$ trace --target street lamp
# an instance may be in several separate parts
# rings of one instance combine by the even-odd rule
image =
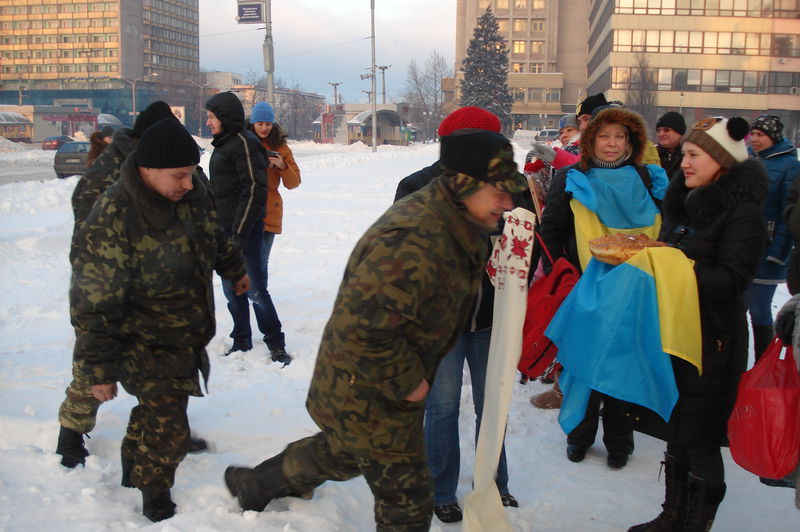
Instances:
[[[204,90],[211,85],[207,83],[202,83],[202,84],[192,80],[188,80],[192,85],[196,86],[199,90],[199,109],[200,117],[198,125],[198,137],[202,137],[202,127],[204,122],[203,109]]]
[[[120,79],[130,84],[132,91],[132,117],[135,122],[136,116],[136,82],[144,80],[145,78],[144,76],[130,80],[121,76],[120,75]],[[156,78],[160,75],[156,72],[150,73],[150,77]]]

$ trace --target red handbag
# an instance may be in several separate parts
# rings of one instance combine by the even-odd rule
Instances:
[[[759,476],[774,479],[782,478],[794,469],[800,459],[800,375],[794,362],[792,345],[787,347],[776,337],[753,368],[743,374],[739,383],[737,399],[728,423],[728,434],[731,454],[735,462],[745,469]]]
[[[517,368],[522,374],[521,382],[524,383],[528,380],[533,380],[550,371],[556,365],[557,346],[543,334],[545,330],[563,301],[577,282],[580,275],[575,267],[562,256],[554,262],[542,239],[536,234],[552,265],[551,273],[535,282],[528,292],[527,307],[523,330],[522,352]]]

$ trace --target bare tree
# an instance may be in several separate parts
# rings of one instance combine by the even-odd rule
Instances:
[[[626,105],[628,108],[637,112],[644,118],[648,127],[654,125],[657,119],[657,78],[656,69],[651,68],[648,57],[644,51],[637,53],[634,66],[631,69]]]
[[[442,108],[443,101],[442,78],[452,76],[452,70],[445,59],[437,51],[433,51],[426,61],[424,68],[420,68],[413,58],[409,64],[407,74],[405,100],[409,105],[409,119],[423,129],[423,138],[427,140],[434,137],[433,132],[443,117]]]

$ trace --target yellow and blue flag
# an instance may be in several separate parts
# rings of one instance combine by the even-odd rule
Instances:
[[[559,380],[564,396],[558,422],[568,434],[584,417],[591,390],[647,407],[668,421],[679,396],[669,355],[681,357],[701,369],[701,342],[699,308],[693,262],[678,249],[667,247],[644,248],[627,262],[615,267],[592,259],[581,278],[562,304],[545,333],[558,347],[558,358],[564,369]]]

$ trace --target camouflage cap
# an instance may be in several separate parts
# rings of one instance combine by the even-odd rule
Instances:
[[[482,183],[489,183],[500,190],[510,193],[525,191],[528,187],[525,177],[519,172],[513,158],[513,149],[509,141],[503,135],[491,131],[470,129],[463,129],[441,138],[440,151],[440,162],[445,169],[457,174],[463,174]]]

